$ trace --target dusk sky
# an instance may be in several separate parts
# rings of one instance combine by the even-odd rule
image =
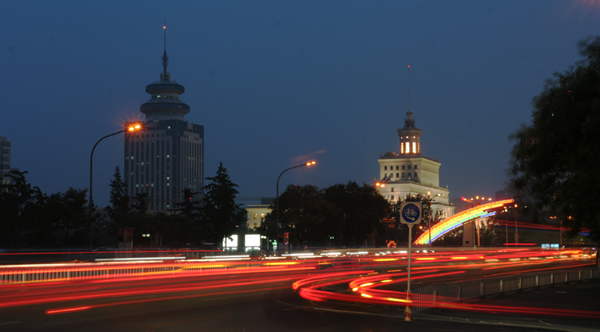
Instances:
[[[351,181],[371,183],[379,176],[379,154],[399,150],[397,129],[403,127],[408,107],[407,65],[411,66],[411,106],[417,126],[422,129],[421,154],[441,161],[440,186],[450,188],[450,199],[479,195],[489,196],[504,187],[512,144],[507,137],[522,124],[530,121],[532,98],[542,91],[545,80],[579,61],[577,41],[600,34],[600,1],[505,1],[101,1],[4,1],[0,23],[4,36],[0,41],[2,110],[0,135],[12,142],[12,167],[29,172],[27,180],[48,194],[73,188],[89,188],[89,156],[97,139],[121,129],[124,121],[143,118],[139,106],[151,98],[144,86],[160,79],[164,20],[167,24],[167,48],[171,78],[186,87],[180,98],[192,108],[185,120],[205,126],[205,177],[214,176],[220,161],[224,164],[242,197],[275,197],[277,176],[287,168],[315,158],[318,166],[290,171],[281,178],[280,192],[289,184],[311,184],[322,188]],[[123,170],[123,135],[101,141],[94,155],[94,202],[103,207],[109,203],[109,183],[117,165]]]

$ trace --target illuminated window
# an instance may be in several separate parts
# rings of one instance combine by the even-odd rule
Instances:
[[[254,223],[254,228],[257,228],[257,223]]]
[[[413,149],[413,153],[417,153],[416,146],[416,142],[414,142],[412,143],[413,147],[412,146]]]
[[[254,215],[254,218],[252,219],[257,219],[258,215],[256,212]]]
[[[405,149],[406,153],[410,153],[410,146],[409,144],[411,143],[407,142],[404,144],[406,145]]]
[[[401,154],[404,154],[404,144],[401,143],[400,145],[401,149]]]
[[[264,219],[265,215],[264,213],[261,213],[261,219]]]

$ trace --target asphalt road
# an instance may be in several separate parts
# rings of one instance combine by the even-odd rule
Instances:
[[[414,322],[405,322],[402,308],[361,305],[334,302],[316,303],[303,299],[291,288],[292,282],[317,273],[313,270],[227,274],[218,274],[210,276],[167,278],[160,277],[113,281],[104,280],[33,284],[0,288],[0,331],[247,331],[483,331],[600,331],[600,319],[565,318],[542,315],[500,314],[492,312],[467,312],[452,310],[432,310],[414,315]],[[575,310],[600,310],[600,282],[590,282],[582,284],[559,286],[484,300],[514,306],[569,308]],[[481,270],[472,270],[473,275],[478,275]]]
[[[414,322],[404,322],[402,310],[388,308],[340,306],[315,307],[308,301],[300,299],[290,288],[256,293],[245,296],[216,296],[209,299],[198,298],[170,301],[151,302],[129,306],[97,308],[92,312],[76,312],[58,315],[45,315],[45,306],[39,305],[27,308],[27,314],[16,310],[2,310],[2,331],[247,331],[457,331],[599,331],[600,320],[555,318],[545,316],[499,315],[443,310],[414,315]],[[600,283],[591,283],[556,287],[525,293],[515,294],[492,300],[507,304],[542,306],[567,306],[571,308],[589,309],[589,306],[597,306],[600,293]]]

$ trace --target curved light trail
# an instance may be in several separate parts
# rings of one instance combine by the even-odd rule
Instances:
[[[467,222],[474,219],[490,216],[495,214],[495,212],[489,212],[489,210],[503,206],[503,205],[512,203],[515,200],[509,199],[503,200],[480,205],[454,215],[438,223],[422,234],[414,242],[414,244],[422,245],[429,244],[429,238],[433,242],[445,234],[461,226]],[[431,231],[431,238],[429,234]]]
[[[334,301],[375,305],[432,307],[461,310],[547,315],[597,319],[600,315],[600,311],[588,311],[548,308],[521,307],[474,303],[460,303],[454,298],[423,294],[409,293],[402,291],[407,281],[407,274],[406,269],[376,273],[369,271],[353,271],[325,274],[297,281],[293,285],[293,289],[298,291],[299,295],[304,298],[315,302]],[[542,264],[559,261],[576,263],[570,267],[594,265],[595,255],[588,255],[582,250],[557,251],[521,250],[517,249],[512,251],[481,252],[474,254],[466,254],[458,252],[441,255],[417,255],[415,263],[424,262],[418,258],[435,258],[433,263],[429,265],[415,268],[411,273],[411,280],[424,280],[434,278],[458,277],[466,273],[466,269],[495,269],[514,266],[533,267],[520,273],[560,268],[540,267]],[[446,264],[451,261],[461,261],[465,264]]]

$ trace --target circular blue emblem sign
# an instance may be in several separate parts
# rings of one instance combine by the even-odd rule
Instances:
[[[420,213],[421,213],[420,209],[417,205],[410,203],[408,203],[402,208],[401,213],[401,217],[404,222],[409,224],[418,223],[420,220]]]

